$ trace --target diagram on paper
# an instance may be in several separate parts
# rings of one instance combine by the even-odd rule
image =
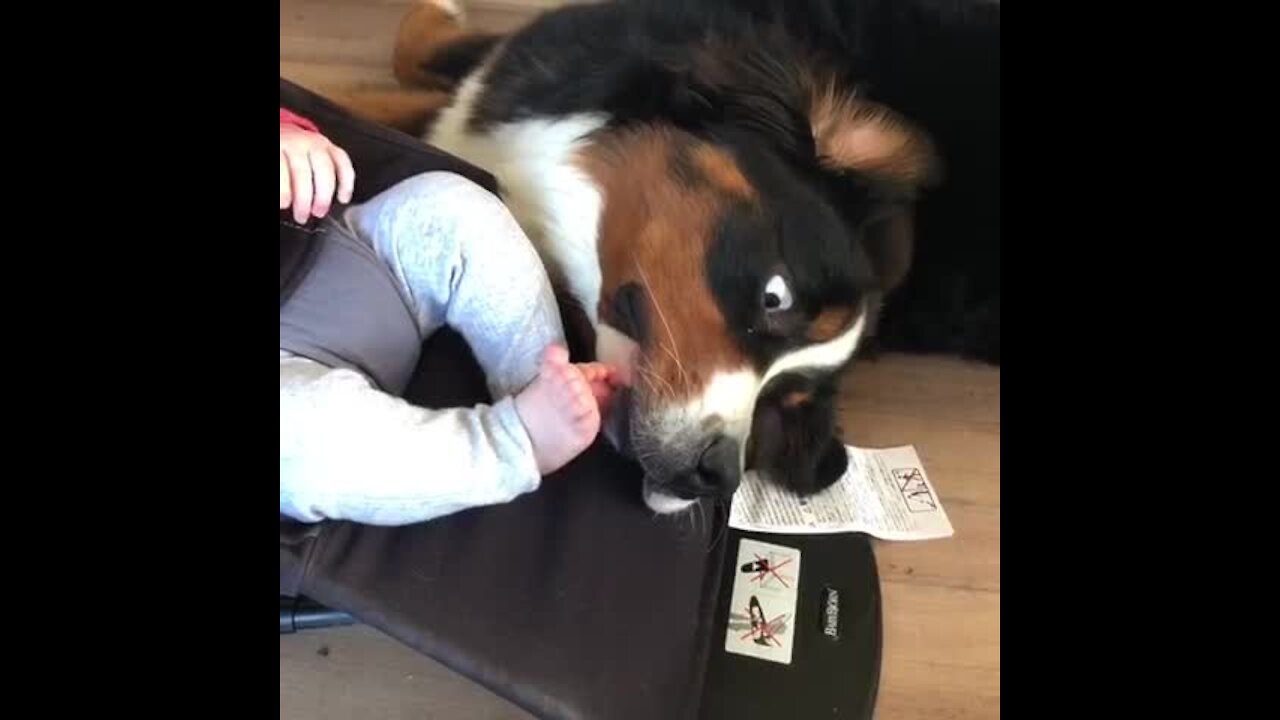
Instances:
[[[930,512],[938,510],[938,504],[920,468],[900,468],[892,471],[898,487],[905,501],[908,508],[911,512]]]

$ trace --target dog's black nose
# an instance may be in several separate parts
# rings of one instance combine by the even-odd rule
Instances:
[[[728,496],[736,490],[740,481],[740,443],[728,436],[720,435],[702,453],[693,481],[700,494]]]

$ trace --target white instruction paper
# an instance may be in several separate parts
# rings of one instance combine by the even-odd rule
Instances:
[[[914,541],[947,538],[955,532],[913,446],[880,449],[866,449],[846,446],[850,465],[840,480],[821,492],[805,498],[762,480],[754,472],[745,476],[732,501],[729,526],[740,530],[784,534],[862,532],[889,541]]]

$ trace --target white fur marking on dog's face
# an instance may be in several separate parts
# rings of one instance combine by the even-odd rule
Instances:
[[[693,445],[699,449],[709,443],[714,436],[722,434],[744,441],[749,428],[760,377],[749,369],[735,371],[716,372],[696,399],[683,405],[659,409],[658,423],[649,425],[650,430],[662,444],[673,447]]]
[[[811,370],[823,371],[838,367],[848,360],[855,351],[866,325],[867,313],[865,303],[855,323],[840,336],[821,344],[808,346],[784,355],[774,362],[754,391],[752,403],[752,413],[747,416],[747,428],[744,433],[744,438],[750,436],[755,400],[761,391],[772,379],[785,372]],[[744,440],[740,455],[740,463],[743,468],[746,463],[746,444]]]
[[[503,124],[475,132],[466,127],[474,106],[484,86],[484,70],[467,78],[460,88],[455,102],[442,113],[426,141],[491,172],[501,185],[504,202],[542,257],[547,270],[578,301],[594,326],[598,321],[598,306],[601,289],[601,273],[597,243],[603,198],[595,182],[575,162],[585,136],[602,126],[607,119],[601,114],[577,114],[553,120],[531,119]]]
[[[696,400],[683,406],[665,410],[658,426],[662,440],[673,443],[712,431],[716,431],[742,441],[744,452],[758,395],[768,382],[784,372],[809,370],[823,371],[838,367],[852,356],[865,326],[865,313],[861,313],[852,326],[841,335],[827,342],[798,349],[777,359],[763,378],[750,369],[716,372]]]
[[[606,323],[601,322],[596,325],[596,360],[609,365],[616,369],[620,376],[620,381],[627,386],[632,386],[634,379],[634,368],[640,353],[639,345],[632,339]]]
[[[747,369],[715,373],[697,401],[686,410],[701,421],[716,418],[723,422],[722,432],[732,437],[743,438],[749,427],[757,390],[760,384],[759,374]]]
[[[693,505],[695,501],[682,499],[662,493],[650,491],[646,489],[643,494],[644,500],[647,506],[656,513],[663,514],[670,514],[682,511]]]
[[[740,442],[740,464],[745,463],[745,450],[755,404],[761,383],[759,375],[748,369],[715,373],[700,395],[695,400],[684,405],[659,410],[657,422],[641,422],[651,437],[643,441],[646,446],[654,444],[685,456],[691,465],[695,465],[702,451],[719,436],[724,435]]]
[[[828,370],[838,367],[847,361],[855,352],[865,327],[867,315],[865,305],[860,310],[857,319],[844,333],[824,343],[807,346],[783,355],[774,362],[765,375],[761,387],[782,373],[807,369],[820,370]]]

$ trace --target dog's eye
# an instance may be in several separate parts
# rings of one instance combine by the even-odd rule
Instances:
[[[790,289],[785,279],[780,275],[775,275],[769,279],[764,289],[763,302],[764,308],[769,312],[778,312],[788,310],[792,307],[793,301]]]

